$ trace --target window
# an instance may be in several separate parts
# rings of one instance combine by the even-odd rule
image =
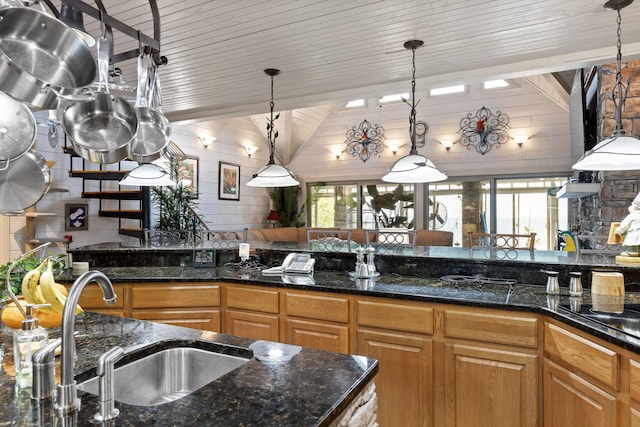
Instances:
[[[556,199],[554,190],[562,186],[568,177],[529,178],[495,178],[448,181],[429,184],[423,202],[415,207],[415,186],[411,184],[372,183],[326,184],[309,184],[307,189],[310,195],[309,223],[311,227],[325,227],[382,229],[386,228],[427,229],[450,231],[454,233],[454,245],[465,246],[467,233],[471,231],[513,234],[536,233],[535,248],[541,250],[557,250],[557,232],[568,229],[568,205],[566,199]],[[422,219],[416,228],[416,218]]]
[[[415,186],[383,183],[367,184],[308,184],[308,190],[311,202],[310,207],[310,227],[364,228],[369,229],[394,228],[414,228],[413,190]]]

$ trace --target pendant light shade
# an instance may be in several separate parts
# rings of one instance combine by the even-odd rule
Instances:
[[[382,177],[382,181],[398,183],[438,182],[447,179],[447,175],[438,170],[430,160],[419,154],[410,154],[403,157],[394,163],[386,175]]]
[[[622,110],[625,102],[630,80],[627,80],[626,84],[622,82],[621,63],[621,21],[620,10],[631,4],[634,0],[610,0],[605,3],[604,8],[617,11],[617,47],[616,82],[612,89],[609,98],[614,102],[614,117],[616,125],[612,136],[600,142],[592,149],[586,152],[572,167],[578,170],[605,171],[634,170],[640,169],[640,142],[637,138],[626,136],[622,123]]]
[[[640,169],[640,140],[623,134],[619,136],[613,136],[598,143],[595,147],[584,154],[579,161],[573,165],[573,169],[581,170],[600,171],[633,170]]]
[[[275,140],[278,136],[278,132],[274,127],[274,123],[279,117],[279,112],[274,118],[274,113],[273,78],[280,73],[280,70],[274,69],[265,69],[264,72],[271,77],[271,90],[270,113],[270,117],[267,121],[267,134],[270,153],[269,161],[267,165],[261,169],[247,182],[246,186],[257,187],[286,187],[300,185],[293,173],[285,167],[275,164],[274,158],[275,144]]]
[[[276,164],[268,164],[255,174],[247,184],[248,186],[259,187],[286,187],[299,185],[299,182],[295,178],[291,171],[284,167]]]
[[[416,118],[415,83],[415,50],[423,45],[422,40],[411,40],[404,43],[404,48],[412,50],[412,93],[411,104],[405,99],[402,100],[411,106],[410,118],[410,129],[411,149],[409,155],[403,157],[398,160],[392,165],[387,174],[382,177],[382,181],[396,183],[420,183],[437,182],[447,179],[447,175],[437,169],[431,160],[422,155],[418,154],[416,144]]]
[[[119,183],[119,185],[138,186],[175,186],[176,184],[170,177],[168,172],[161,167],[152,163],[147,164],[143,164],[130,171]]]

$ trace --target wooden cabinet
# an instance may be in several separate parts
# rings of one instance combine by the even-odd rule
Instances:
[[[280,310],[279,293],[277,289],[241,285],[225,284],[224,289],[224,316],[223,333],[249,338],[274,341],[278,341],[280,336],[279,331],[280,320],[279,316]]]
[[[128,309],[129,293],[129,287],[123,284],[113,284],[114,290],[116,294],[116,301],[111,305],[107,305],[104,300],[104,295],[99,285],[95,283],[93,283],[86,286],[81,293],[79,300],[79,304],[84,310],[122,317],[130,315],[125,311]]]
[[[135,285],[131,287],[131,316],[137,319],[148,320],[199,329],[220,332],[220,285],[203,282],[180,282],[178,283],[166,283]]]
[[[446,426],[508,427],[515,426],[538,426],[538,357],[534,354],[500,349],[482,345],[473,345],[446,343],[444,355],[445,391],[445,400],[444,417]]]
[[[543,371],[544,395],[544,427],[584,426],[589,427],[607,427],[620,425],[616,397],[595,386],[589,382],[552,361],[545,359]]]
[[[533,316],[519,315],[493,310],[453,308],[444,308],[442,312],[444,347],[442,365],[444,374],[444,399],[439,400],[443,407],[443,413],[437,417],[447,426],[478,426],[497,427],[524,426],[534,427],[538,425],[539,363],[540,358],[537,353],[538,335],[538,320]]]
[[[356,301],[356,353],[377,359],[379,363],[379,372],[375,379],[378,396],[378,418],[380,426],[433,426],[433,373],[432,356],[433,310],[426,304],[378,299],[361,298]]]
[[[608,346],[587,338],[577,331],[570,328],[546,322],[544,330],[545,345],[544,350],[545,359],[543,366],[544,400],[544,427],[558,427],[568,425],[576,425],[597,427],[627,425],[627,414],[631,420],[632,415],[622,402],[628,400],[621,391],[621,354]],[[633,395],[633,385],[631,391]]]
[[[344,353],[350,353],[350,341],[349,326],[351,301],[350,297],[333,295],[324,293],[285,291],[283,294],[286,317],[285,322],[284,341],[291,344],[328,351]]]

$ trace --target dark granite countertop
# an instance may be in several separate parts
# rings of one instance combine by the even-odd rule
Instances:
[[[227,281],[285,288],[332,292],[368,296],[492,308],[545,314],[614,344],[640,354],[640,336],[629,334],[594,321],[572,311],[570,307],[590,306],[593,300],[587,288],[580,298],[569,297],[568,287],[560,286],[560,295],[548,296],[544,285],[515,282],[512,286],[503,282],[511,279],[507,270],[504,276],[478,276],[485,283],[475,282],[460,284],[444,281],[440,277],[406,276],[395,274],[383,274],[375,279],[352,279],[346,271],[315,271],[313,275],[267,276],[262,275],[259,268],[242,268],[236,265],[213,268],[171,267],[107,267],[99,269],[114,282],[140,283],[164,281],[183,282],[214,281]],[[636,284],[627,284],[625,304],[640,304],[640,293]],[[77,276],[68,276],[66,281],[70,282]],[[497,279],[494,284],[489,279]]]
[[[254,358],[239,368],[181,399],[158,406],[146,407],[115,403],[121,412],[114,422],[119,426],[206,426],[213,425],[236,426],[327,426],[373,378],[377,370],[377,361],[365,357],[339,354],[307,349],[303,349],[287,363],[261,362]],[[98,356],[117,344],[129,351],[154,343],[167,343],[172,339],[209,341],[223,345],[229,354],[246,353],[253,340],[150,322],[102,315],[94,313],[83,313],[76,322],[77,360],[75,366],[76,378],[79,382],[93,376]],[[0,375],[0,425],[25,426],[45,426],[54,425],[52,406],[50,402],[43,405],[36,405],[30,401],[30,390],[16,389],[14,378],[10,373],[13,363],[10,334],[4,330],[0,335],[4,355],[2,371]],[[82,402],[81,408],[67,424],[56,424],[90,426],[93,414],[97,412],[97,397],[79,391]],[[51,335],[55,337],[60,332],[54,330]]]

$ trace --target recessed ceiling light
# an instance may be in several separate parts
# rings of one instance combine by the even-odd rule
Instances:
[[[402,101],[404,99],[402,98],[407,99],[409,95],[408,93],[404,93],[402,94],[398,94],[383,96],[379,98],[379,103],[383,103],[398,102]]]
[[[346,108],[351,108],[360,107],[364,106],[365,102],[365,100],[363,99],[359,99],[350,101],[346,104]]]
[[[508,87],[509,83],[506,81],[502,79],[498,79],[498,80],[485,81],[484,84],[484,89],[491,89],[495,88]]]
[[[431,96],[435,96],[449,94],[464,92],[465,90],[465,85],[454,85],[456,86],[451,86],[433,89],[431,89],[430,94]]]

